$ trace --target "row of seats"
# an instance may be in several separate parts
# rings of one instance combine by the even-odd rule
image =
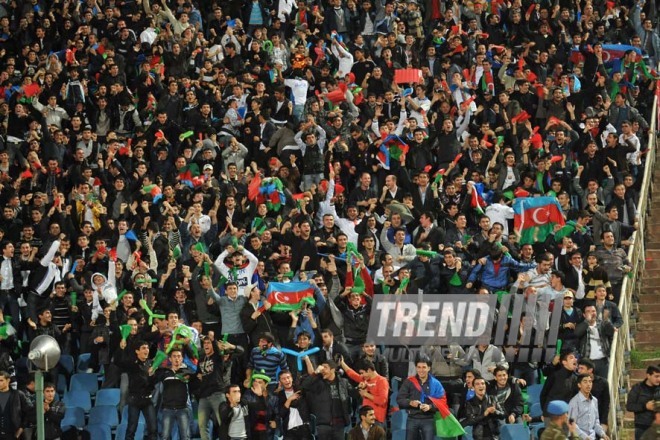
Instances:
[[[92,394],[83,389],[73,389],[70,391],[65,392],[62,400],[66,405],[68,407],[77,407],[82,408],[85,412],[89,412],[92,408]],[[120,399],[120,392],[119,388],[100,389],[95,395],[94,406],[115,406],[119,405]]]

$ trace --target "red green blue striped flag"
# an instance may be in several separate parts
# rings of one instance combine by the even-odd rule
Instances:
[[[513,204],[514,214],[514,229],[518,235],[520,244],[530,244],[544,241],[553,231],[556,225],[564,226],[565,222],[560,205],[554,197],[526,197],[515,199]]]
[[[304,303],[315,306],[314,289],[310,282],[277,283],[270,282],[267,291],[267,299],[271,306],[272,311],[288,312],[301,309]]]

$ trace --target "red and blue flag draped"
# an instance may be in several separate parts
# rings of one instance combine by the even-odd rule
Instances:
[[[427,403],[428,399],[438,411],[434,415],[436,432],[436,436],[442,438],[453,438],[466,434],[460,422],[451,414],[448,405],[445,391],[439,380],[432,376],[428,376],[429,386],[429,394],[425,393],[416,375],[407,378],[420,393],[420,402]]]

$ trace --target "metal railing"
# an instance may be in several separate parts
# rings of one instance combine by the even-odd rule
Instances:
[[[650,124],[648,150],[639,200],[639,228],[632,236],[633,244],[629,249],[628,256],[633,268],[631,274],[623,279],[621,294],[618,306],[625,322],[614,335],[611,349],[608,376],[611,399],[608,426],[613,440],[622,438],[623,425],[625,412],[625,395],[627,391],[626,364],[631,348],[630,325],[629,321],[630,317],[633,292],[641,290],[641,277],[644,272],[645,264],[645,241],[647,217],[649,209],[651,189],[656,158],[658,118],[658,93],[655,93],[653,108]]]

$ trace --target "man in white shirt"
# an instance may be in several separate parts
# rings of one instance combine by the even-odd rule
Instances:
[[[17,300],[18,295],[17,290],[20,292],[21,280],[13,275],[20,275],[20,267],[14,259],[15,246],[9,241],[2,242],[2,254],[0,268],[0,312],[8,307],[12,317],[18,322],[19,312],[19,308]]]
[[[295,122],[299,122],[304,110],[307,98],[307,92],[309,87],[309,83],[307,80],[296,77],[283,80],[286,87],[290,87],[292,91],[294,107],[293,108],[293,117]]]
[[[505,204],[505,199],[503,195],[500,195],[499,200],[494,200],[494,202],[485,209],[485,213],[490,220],[491,224],[500,223],[503,229],[502,239],[506,240],[508,236],[508,220],[514,218],[514,211],[512,207]]]

